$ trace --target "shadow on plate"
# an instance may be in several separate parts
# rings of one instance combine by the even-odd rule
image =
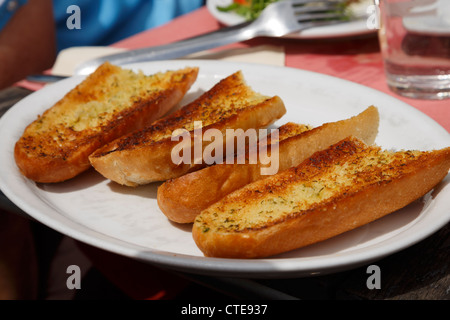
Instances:
[[[36,186],[40,189],[53,193],[66,193],[75,192],[92,187],[101,183],[105,181],[106,179],[92,168],[84,172],[73,178],[63,182],[47,184],[41,183],[36,183]]]
[[[110,181],[107,185],[112,192],[127,195],[127,194],[137,196],[144,198],[155,199],[157,198],[157,188],[164,182],[156,182],[148,184],[135,187],[132,187],[121,185],[112,181]]]
[[[185,223],[183,224],[174,222],[168,219],[168,220],[171,225],[172,226],[182,231],[192,233],[192,228],[193,224],[191,223]]]
[[[144,198],[156,200],[157,196],[157,190],[160,185],[165,182],[156,182],[145,185],[134,187],[123,186],[113,182],[109,182],[108,186],[112,192],[128,195],[138,196]],[[192,223],[188,224],[181,224],[170,221],[172,220],[166,219],[173,227],[185,232],[192,232]],[[163,215],[162,211],[160,215]]]

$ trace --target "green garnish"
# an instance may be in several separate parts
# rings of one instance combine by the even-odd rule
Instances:
[[[248,3],[242,4],[234,1],[230,5],[222,7],[223,6],[218,6],[217,9],[222,12],[233,12],[241,16],[247,21],[251,21],[256,19],[266,7],[272,3],[280,1],[281,0],[253,0]],[[351,11],[346,9],[352,4],[359,2],[358,0],[354,1],[349,0],[348,2],[343,2],[334,12],[340,12],[344,14],[340,19],[345,21],[350,20],[353,15]]]
[[[217,7],[218,10],[224,12],[234,12],[239,15],[245,18],[245,20],[250,21],[256,19],[265,8],[270,4],[280,0],[253,0],[249,5],[245,5],[238,3],[234,2],[228,6],[222,7]]]

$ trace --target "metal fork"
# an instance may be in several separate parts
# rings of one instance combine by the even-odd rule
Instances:
[[[344,0],[285,0],[269,4],[256,20],[229,27],[223,28],[216,31],[166,45],[139,49],[97,58],[84,63],[75,69],[75,74],[84,75],[91,73],[101,64],[106,61],[118,65],[148,61],[179,58],[189,54],[213,48],[262,36],[279,37],[313,27],[342,22],[344,14],[343,5]]]

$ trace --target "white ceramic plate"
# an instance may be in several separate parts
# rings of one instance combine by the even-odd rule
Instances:
[[[353,21],[351,21],[336,25],[330,26],[324,26],[308,29],[301,32],[290,34],[286,38],[303,39],[338,38],[339,37],[351,37],[372,34],[376,33],[376,29],[371,29],[367,27],[367,18],[366,17]],[[232,3],[232,0],[207,0],[206,4],[209,11],[218,21],[227,26],[235,25],[244,22],[244,18],[232,12],[222,12],[217,9],[218,6],[224,7]],[[365,9],[363,13],[366,13]]]
[[[124,187],[108,181],[94,171],[89,171],[67,182],[56,184],[37,184],[23,177],[16,167],[13,156],[14,144],[28,124],[84,78],[74,77],[48,86],[20,101],[0,119],[0,134],[2,141],[0,148],[0,187],[3,193],[19,207],[40,222],[75,239],[106,250],[181,271],[211,275],[278,278],[334,272],[355,267],[380,258],[412,245],[435,232],[450,220],[450,187],[448,178],[429,195],[405,208],[380,220],[322,243],[267,259],[243,260],[204,258],[191,237],[190,226],[181,226],[170,223],[160,211],[156,201],[157,183],[135,188]],[[147,63],[131,66],[150,74],[167,69],[176,69],[186,66],[200,66],[199,78],[182,103],[190,101],[223,78],[241,69],[248,84],[261,93],[280,96],[286,104],[287,114],[274,125],[280,125],[288,121],[311,124],[317,126],[325,122],[341,120],[356,115],[370,105],[377,105],[381,114],[380,132],[376,142],[386,148],[424,149],[441,148],[450,145],[449,133],[432,120],[415,109],[387,95],[360,85],[324,75],[289,68],[215,61],[178,60]]]

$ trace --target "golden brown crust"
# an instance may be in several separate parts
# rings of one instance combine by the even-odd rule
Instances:
[[[193,228],[193,236],[196,243],[206,256],[234,258],[253,258],[270,256],[298,248],[324,240],[376,220],[403,207],[427,193],[448,174],[450,166],[450,148],[427,152],[409,151],[390,153],[375,147],[368,147],[353,139],[347,139],[326,150],[317,153],[300,165],[277,175],[252,183],[224,198],[204,211],[197,218]]]
[[[219,164],[205,168],[165,182],[158,189],[157,197],[159,208],[170,220],[179,223],[192,223],[199,213],[228,194],[252,182],[264,177],[261,173],[262,164],[247,164],[227,163]],[[349,136],[354,136],[368,144],[372,144],[375,140],[378,131],[379,115],[376,107],[371,106],[359,114],[351,118],[335,122],[323,124],[322,126],[313,129],[302,127],[289,123],[279,128],[279,172],[297,165],[317,151],[322,150],[335,143]]]
[[[63,181],[71,178],[91,167],[88,158],[90,154],[103,145],[131,131],[142,128],[165,114],[178,103],[189,89],[197,77],[198,68],[190,68],[147,76],[141,74],[137,76],[132,72],[106,63],[101,66],[96,71],[25,129],[23,136],[18,140],[15,146],[15,160],[21,172],[27,177],[37,182],[50,183]],[[135,90],[129,92],[121,86],[135,86]],[[124,83],[119,82],[125,77]]]
[[[194,121],[202,121],[202,134],[209,129],[219,130],[225,136],[226,129],[238,129],[246,130],[252,128],[256,129],[268,126],[286,113],[285,106],[279,97],[267,97],[256,93],[246,85],[241,72],[237,72],[222,80],[211,89],[194,101],[181,109],[157,121],[150,126],[122,137],[101,148],[90,156],[90,162],[95,169],[107,178],[120,184],[130,186],[135,186],[175,178],[204,167],[206,163],[195,164],[193,160],[188,163],[174,163],[171,156],[172,150],[180,141],[172,141],[172,133],[178,129],[185,129],[189,134],[191,139],[190,146],[193,150],[194,142]],[[202,140],[202,152],[210,142]]]

